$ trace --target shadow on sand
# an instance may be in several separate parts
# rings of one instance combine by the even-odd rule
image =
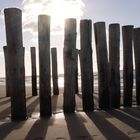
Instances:
[[[81,115],[84,114],[79,112],[68,114],[64,114],[64,122],[63,126],[68,130],[69,136],[71,140],[91,140],[95,139],[93,133],[91,134],[92,131],[96,131],[93,129],[89,134],[88,128],[86,124],[89,120],[90,119],[94,125],[98,128],[101,133],[101,134],[98,135],[103,135],[106,139],[113,140],[130,140],[130,137],[123,132],[118,128],[110,122],[107,120],[110,118],[114,118],[119,120],[131,127],[137,131],[140,132],[140,122],[139,117],[140,119],[139,107],[137,108],[129,108],[110,110],[104,111],[86,112],[85,115]],[[28,126],[30,127],[30,129],[26,136],[22,136],[26,138],[23,140],[41,140],[45,139],[46,135],[50,135],[48,134],[47,134],[50,124],[55,130],[55,114],[54,117],[43,119],[37,118],[37,119],[32,126]],[[4,139],[10,133],[14,130],[18,130],[19,129],[23,126],[26,121],[18,122],[12,122],[4,120],[3,123],[1,120],[0,129],[0,140]],[[32,97],[26,97],[28,102],[31,98],[32,100],[30,104],[29,104],[27,108],[28,116],[30,116],[34,112],[36,107],[39,103],[39,99],[38,97],[34,97],[30,96]],[[57,109],[58,96],[52,96],[53,110],[54,111],[58,110]],[[8,109],[11,109],[9,108],[4,110],[2,113],[7,113]],[[81,95],[77,95],[80,97],[81,99]],[[4,101],[7,102],[7,100]]]
[[[10,113],[11,108],[10,107],[10,103],[9,106],[5,109],[2,111],[0,111],[0,114],[3,116],[8,116]],[[26,100],[27,102],[34,97],[30,96],[26,98]]]
[[[112,110],[108,111],[109,114],[123,122],[136,130],[140,132],[140,120],[135,119],[135,116],[132,116],[129,115],[120,110]],[[128,110],[127,113],[129,112]],[[132,113],[130,114],[132,115]]]
[[[84,124],[83,118],[79,115],[72,113],[74,114],[65,114],[65,118],[68,130],[70,137],[71,140],[93,140],[93,138],[91,137]]]
[[[105,119],[107,118],[105,117],[111,117],[111,115],[106,116],[99,112],[94,112],[92,113],[86,113],[87,115],[92,121],[101,132],[108,140],[130,140],[130,138],[123,133],[113,125]]]
[[[45,140],[45,138],[47,134],[47,130],[49,125],[52,125],[54,120],[49,118],[45,118],[47,119],[41,119],[37,120],[31,128],[24,140]]]
[[[7,100],[1,101],[0,100],[0,105],[3,105],[9,102],[10,102],[10,98],[5,99]]]
[[[0,140],[4,140],[4,139],[8,134],[14,130],[16,130],[17,128],[17,130],[23,126],[25,122],[26,121],[21,121],[23,122],[8,122],[4,123],[1,125],[0,126]]]

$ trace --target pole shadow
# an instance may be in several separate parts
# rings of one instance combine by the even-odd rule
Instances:
[[[9,136],[9,133],[16,129],[18,129],[22,127],[24,125],[25,121],[21,121],[23,122],[6,122],[1,125],[0,126],[0,140],[4,140],[4,139],[8,134]]]
[[[31,128],[24,140],[45,140],[45,138],[47,134],[48,127],[50,124],[51,126],[54,120],[49,118],[45,118],[47,119],[41,119],[37,120]]]
[[[81,118],[77,116],[79,115],[72,113],[74,114],[64,114],[65,116],[66,123],[68,128],[69,134],[71,140],[83,140],[81,139],[89,140],[93,140],[93,139],[90,135],[86,128],[82,119],[79,119]]]
[[[5,104],[9,102],[10,102],[10,98],[8,98],[8,99],[0,102],[0,106]]]
[[[121,109],[122,112],[127,113],[127,114],[137,118],[140,119],[140,111],[136,108],[132,108],[134,107],[130,108],[125,108]]]
[[[123,133],[113,125],[105,119],[107,117],[103,115],[102,114],[97,112],[92,112],[94,113],[86,113],[87,115],[92,121],[101,132],[108,140],[130,140],[130,138],[126,135]],[[110,117],[112,116],[107,116]]]
[[[9,105],[7,108],[0,112],[1,115],[4,116],[8,116],[11,112],[11,107]],[[31,96],[30,96],[26,98],[26,102],[27,102],[33,97]]]
[[[140,121],[137,120],[131,117],[125,113],[124,113],[120,110],[111,110],[107,111],[107,112],[116,118],[125,123],[131,127],[138,131],[140,131]]]
[[[37,97],[34,101],[27,106],[27,113],[28,115],[26,116],[30,117],[31,117],[31,116],[34,111],[36,107],[39,103],[39,98]]]

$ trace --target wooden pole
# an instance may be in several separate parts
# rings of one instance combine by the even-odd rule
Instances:
[[[118,24],[110,24],[109,27],[109,65],[110,71],[109,69],[110,73],[109,71],[110,79],[110,87],[109,85],[110,90],[111,102],[111,107],[115,108],[119,108],[120,106],[120,69],[119,71],[120,65],[120,25]]]
[[[76,66],[75,71],[75,94],[78,94],[79,93],[78,82],[78,57],[79,53],[78,55],[78,49],[77,51],[75,61],[76,65],[75,63]]]
[[[106,33],[105,22],[98,22],[94,24],[95,40],[96,46],[97,60],[98,72],[99,92],[99,108],[103,109],[107,109],[110,108],[110,102],[109,85],[109,72],[108,57],[107,48],[106,37]]]
[[[26,107],[25,88],[25,77],[24,58],[24,51],[22,39],[22,21],[21,23],[22,14],[21,10],[20,10],[16,8],[9,8],[4,10],[5,20],[6,33],[7,45],[6,52],[7,50],[7,60],[8,64],[7,64],[9,76],[9,82],[8,80],[9,85],[11,100],[11,119],[15,121],[20,120],[25,120],[26,118]]]
[[[122,29],[123,45],[123,75],[124,87],[123,104],[125,107],[133,105],[132,104],[132,99],[133,83],[133,61],[132,48],[133,32],[133,26],[131,25],[126,25],[128,26],[123,26]]]
[[[92,21],[90,20],[81,20],[80,23],[80,39],[81,47],[80,56],[81,72],[82,88],[82,93],[83,109],[85,111],[93,111],[94,106],[93,99],[93,72],[92,55]]]
[[[134,47],[135,61],[135,66],[136,78],[135,76],[136,80],[136,99],[137,105],[140,105],[140,28],[135,28],[134,31]]]
[[[58,81],[58,77],[57,64],[57,49],[55,48],[51,48],[52,64],[52,75],[53,87],[53,91],[54,95],[59,95]]]
[[[43,117],[51,116],[52,112],[51,99],[51,89],[50,72],[50,16],[44,15],[39,15],[38,21],[38,25],[39,43],[39,84],[40,102],[40,116]]]
[[[6,84],[6,97],[10,97],[10,95],[9,82],[8,84],[9,80],[8,67],[7,68],[8,64],[8,60],[7,62],[8,58],[7,60],[8,57],[7,54],[8,56],[7,52],[6,48],[7,50],[7,46],[4,46],[3,48],[5,61],[5,70]]]
[[[64,101],[63,106],[64,112],[74,112],[75,110],[75,74],[76,62],[75,64],[76,55],[77,51],[76,53],[76,19],[66,19],[65,22],[65,31],[64,48],[64,57],[63,55],[64,61]]]
[[[32,96],[37,96],[37,82],[36,69],[36,51],[35,47],[31,47],[30,49],[31,55],[31,62],[32,76]]]

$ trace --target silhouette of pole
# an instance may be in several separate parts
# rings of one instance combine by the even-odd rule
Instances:
[[[21,20],[22,14],[21,10],[16,8],[9,8],[4,10],[5,22],[6,32],[7,48],[6,46],[7,58],[7,65],[9,77],[8,82],[9,87],[10,91],[11,101],[11,119],[15,121],[20,120],[25,120],[26,118],[26,107],[25,88],[25,77],[24,58],[24,51],[22,39],[22,24]]]
[[[36,69],[36,48],[35,47],[31,47],[30,49],[31,55],[31,62],[32,76],[32,96],[37,96],[37,82]]]
[[[123,45],[123,78],[124,84],[123,88],[124,86],[123,104],[125,107],[133,105],[132,104],[132,100],[133,84],[133,59],[132,48],[133,32],[133,26],[131,25],[126,25],[128,26],[123,26],[122,29]]]
[[[44,15],[39,15],[38,20],[38,25],[39,43],[39,85],[40,103],[40,116],[43,117],[51,116],[52,112],[51,99],[51,89],[50,72],[50,16]]]
[[[9,80],[8,67],[8,63],[7,59],[8,61],[8,56],[6,55],[8,55],[6,50],[7,48],[7,46],[4,46],[3,48],[5,61],[5,70],[6,84],[6,97],[10,97],[10,95],[9,82],[8,84]]]
[[[120,65],[120,25],[118,24],[110,24],[109,27],[109,65],[110,71],[109,69],[110,73],[109,71],[110,79],[110,84],[109,84],[111,100],[111,107],[115,108],[119,108],[120,106],[120,69],[119,71]]]
[[[55,95],[59,95],[58,81],[58,77],[57,64],[57,49],[55,48],[51,48],[52,64],[52,75],[53,89],[53,94]]]
[[[93,111],[94,106],[93,97],[93,72],[92,55],[92,21],[90,20],[81,20],[80,23],[80,41],[81,45],[80,56],[81,72],[82,88],[82,93],[83,109],[85,111]]]
[[[137,105],[140,105],[140,28],[135,28],[134,31],[134,47],[135,61],[135,68],[136,76],[135,74],[136,78],[135,76],[136,80],[136,99]]]
[[[109,85],[109,70],[108,57],[107,48],[106,37],[106,33],[105,22],[98,22],[94,24],[95,40],[96,46],[97,62],[98,72],[99,92],[99,108],[103,109],[107,109],[110,108],[110,102]]]
[[[76,19],[66,19],[65,22],[65,31],[64,48],[64,80],[64,101],[63,106],[64,112],[74,112],[75,110],[75,74],[76,64],[75,62],[77,53],[76,48]]]
[[[75,63],[76,66],[75,71],[75,94],[78,94],[79,93],[78,80],[78,54],[79,56],[78,52],[78,48],[77,51],[75,61],[76,65]]]

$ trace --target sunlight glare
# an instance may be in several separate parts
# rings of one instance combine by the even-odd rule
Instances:
[[[51,17],[51,30],[55,32],[58,32],[63,30],[64,26],[64,20],[67,18],[75,18],[79,20],[83,14],[83,10],[84,4],[82,1],[83,0],[36,0],[25,0],[23,3],[24,15],[23,17],[25,25],[27,26],[24,26],[29,28],[28,24],[32,25],[28,22],[36,22],[37,20],[38,15],[43,14],[52,16]]]
[[[51,18],[52,27],[64,28],[63,27],[64,23],[63,23],[65,18],[66,18],[67,13],[66,10],[66,3],[65,5],[64,0],[60,0],[60,1],[53,0],[48,6],[48,13],[50,14]]]

